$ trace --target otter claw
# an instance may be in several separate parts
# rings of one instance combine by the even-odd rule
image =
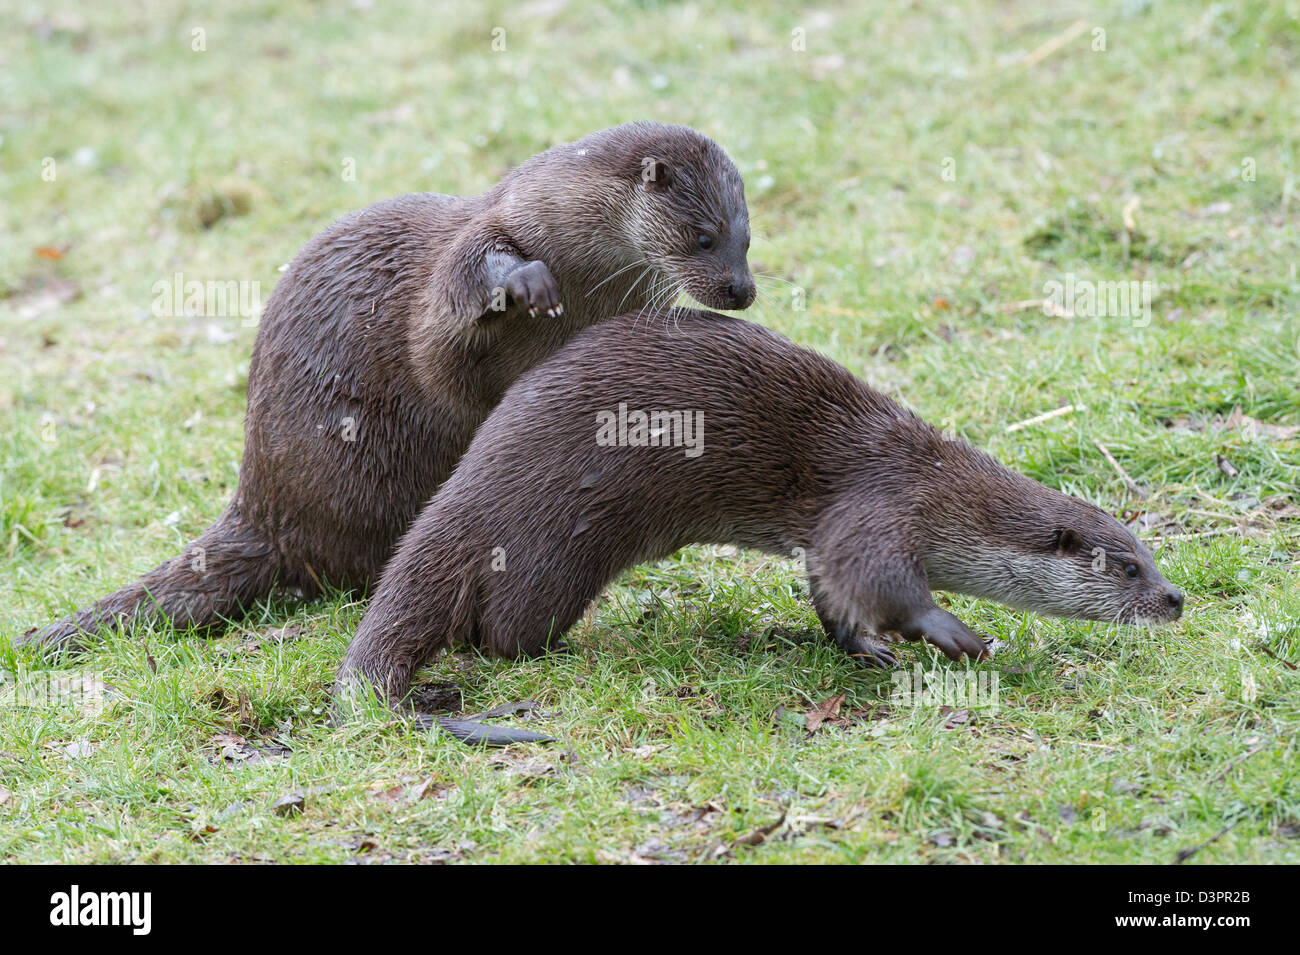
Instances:
[[[849,656],[862,666],[881,669],[891,669],[897,666],[897,660],[891,651],[883,647],[873,647],[868,650],[850,653]]]
[[[521,265],[508,276],[505,285],[506,290],[516,302],[527,306],[529,316],[534,318],[543,312],[552,318],[559,314],[560,292],[558,284],[544,263],[534,260]]]
[[[897,665],[896,658],[890,649],[861,634],[854,628],[843,625],[835,625],[829,629],[837,646],[862,666],[885,669],[890,669]]]

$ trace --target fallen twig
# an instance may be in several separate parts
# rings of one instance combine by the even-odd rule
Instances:
[[[1216,774],[1213,781],[1217,782],[1225,778],[1228,773],[1238,765],[1267,748],[1268,744],[1263,743],[1230,761],[1220,773]]]
[[[1268,656],[1284,665],[1293,671],[1298,669],[1297,665],[1286,659],[1279,656],[1263,642],[1259,641],[1254,646],[1263,652]]]
[[[1032,68],[1082,34],[1087,28],[1087,20],[1078,20],[1071,24],[1066,30],[1044,43],[1027,55],[1021,64],[1026,69]]]
[[[1198,845],[1180,850],[1177,855],[1174,864],[1181,864],[1198,852],[1216,842],[1229,832],[1237,823],[1234,822],[1222,830],[1210,839],[1205,842]]]
[[[1119,464],[1108,449],[1102,444],[1094,439],[1095,444],[1106,459],[1136,497],[1140,499],[1145,499],[1146,495],[1137,484]]]
[[[1086,410],[1086,406],[1069,404],[1009,425],[1005,429],[1008,434],[1073,412]]]

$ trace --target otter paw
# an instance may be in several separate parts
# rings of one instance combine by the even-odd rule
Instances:
[[[939,649],[952,660],[960,660],[963,655],[978,660],[988,656],[988,650],[982,638],[956,617],[935,606],[921,615],[907,627],[899,630],[905,638],[912,640],[923,639]]]
[[[827,628],[838,647],[862,666],[877,668],[890,669],[897,665],[896,657],[887,646],[859,633],[856,629],[841,624]]]
[[[862,637],[859,648],[845,650],[859,665],[880,669],[891,669],[897,667],[897,660],[891,649],[883,645],[875,643]]]
[[[558,284],[549,269],[543,262],[535,260],[519,266],[507,277],[506,290],[515,302],[526,307],[530,316],[535,317],[542,313],[554,318],[563,314],[563,306],[561,302]]]

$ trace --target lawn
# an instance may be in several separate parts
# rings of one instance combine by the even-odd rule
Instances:
[[[1300,10],[1295,3],[828,3],[800,12],[783,3],[415,3],[31,4],[0,0],[0,567],[0,858],[7,862],[1300,862],[1300,321],[1300,143]],[[339,728],[327,721],[327,688],[365,605],[359,594],[303,604],[282,596],[215,638],[141,627],[76,656],[13,650],[8,639],[107,593],[180,550],[218,515],[236,484],[253,319],[156,308],[160,281],[237,282],[268,295],[280,269],[310,236],[343,213],[403,191],[479,192],[532,153],[599,128],[641,117],[690,124],[718,140],[745,174],[755,236],[750,259],[768,278],[750,317],[820,351],[1009,466],[1130,520],[1189,603],[1180,623],[1154,630],[1040,618],[963,597],[941,600],[1000,647],[970,671],[992,689],[972,702],[901,698],[891,673],[858,669],[821,636],[796,563],[723,548],[698,548],[624,574],[569,637],[574,653],[525,663],[452,653],[426,672],[465,713],[534,700],[513,722],[556,735],[554,746],[475,750],[377,713]],[[1053,289],[1136,282],[1150,300],[1078,296],[1053,304]],[[952,666],[909,643],[899,666],[938,675]]]

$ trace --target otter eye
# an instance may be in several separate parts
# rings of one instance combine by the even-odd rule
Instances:
[[[1134,564],[1128,564],[1124,567],[1124,571],[1127,577],[1131,579],[1139,577],[1139,568]]]
[[[714,243],[713,237],[707,234],[700,234],[698,237],[698,243],[701,249],[710,249]]]

